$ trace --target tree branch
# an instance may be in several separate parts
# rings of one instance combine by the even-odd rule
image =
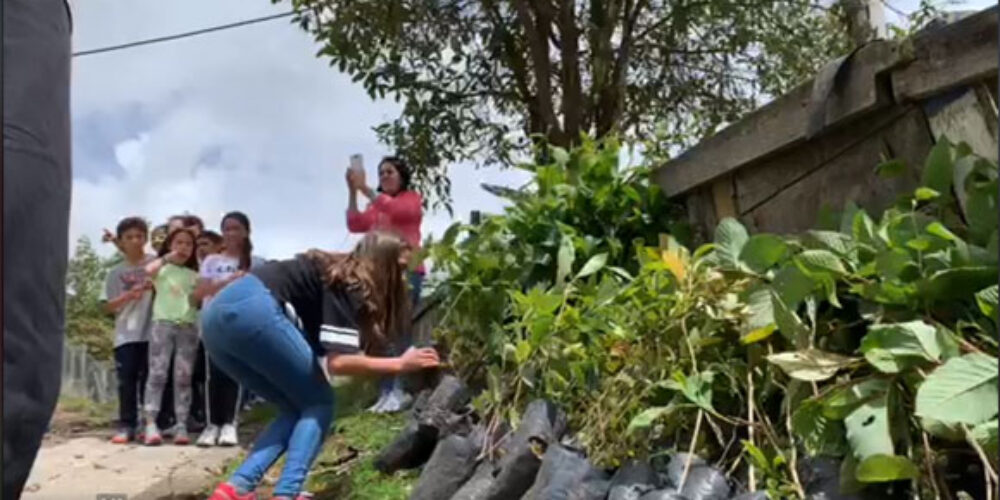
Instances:
[[[561,139],[561,131],[555,116],[551,83],[551,66],[548,51],[548,35],[550,31],[550,24],[538,11],[533,17],[528,0],[514,0],[518,19],[528,43],[535,79],[536,94],[535,98],[537,110],[543,126],[543,131],[550,139]],[[554,143],[561,144],[559,140]]]
[[[579,32],[576,25],[575,0],[562,0],[559,11],[559,26],[561,42],[562,90],[562,101],[563,127],[567,142],[571,144],[576,142],[582,129],[582,123],[581,116],[583,109],[578,49],[579,39]]]

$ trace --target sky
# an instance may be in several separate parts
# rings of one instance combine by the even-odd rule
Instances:
[[[103,228],[113,229],[119,218],[138,215],[160,224],[170,215],[185,212],[201,216],[209,228],[217,230],[222,213],[239,209],[250,216],[255,251],[266,258],[284,258],[309,248],[348,249],[358,238],[347,233],[344,214],[347,201],[344,173],[350,154],[362,153],[373,180],[375,160],[390,152],[376,140],[372,127],[398,116],[399,105],[392,101],[373,101],[362,88],[315,55],[319,48],[309,35],[285,18],[165,43],[74,58],[72,79],[73,183],[70,235],[71,246],[82,235],[98,242]],[[73,2],[75,52],[210,27],[288,11],[288,1],[276,5],[267,0],[89,0]],[[519,170],[477,169],[470,165],[453,165],[449,170],[452,182],[455,218],[468,221],[469,211],[500,212],[503,201],[479,189],[482,182],[518,187],[529,179]],[[444,211],[425,213],[423,232],[438,235],[455,221]],[[908,13],[917,7],[920,0],[894,0],[893,6]],[[972,0],[954,8],[986,8],[993,0]],[[108,244],[98,248],[106,256],[114,251]]]

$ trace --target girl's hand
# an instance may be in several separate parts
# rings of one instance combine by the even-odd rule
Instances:
[[[425,369],[438,367],[440,363],[440,359],[436,350],[432,348],[410,348],[400,357],[401,367],[400,371],[406,373]]]

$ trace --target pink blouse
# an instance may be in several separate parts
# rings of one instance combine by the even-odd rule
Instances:
[[[421,195],[414,191],[403,191],[394,197],[383,193],[378,195],[363,212],[347,210],[347,227],[351,233],[365,233],[372,230],[391,230],[401,235],[415,250],[419,249],[421,243],[422,199]],[[417,268],[417,272],[423,274],[426,270],[422,264]]]

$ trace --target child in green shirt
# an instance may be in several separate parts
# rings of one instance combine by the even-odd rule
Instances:
[[[159,257],[148,264],[146,270],[152,280],[156,294],[153,301],[152,314],[153,325],[150,333],[148,378],[145,393],[146,426],[145,445],[159,445],[163,440],[156,423],[163,392],[167,381],[171,356],[174,356],[174,411],[177,423],[173,438],[174,444],[185,445],[190,443],[186,423],[192,399],[192,374],[197,355],[198,336],[196,325],[198,312],[190,299],[195,288],[198,275],[194,233],[187,228],[175,229],[167,236],[159,250]]]

